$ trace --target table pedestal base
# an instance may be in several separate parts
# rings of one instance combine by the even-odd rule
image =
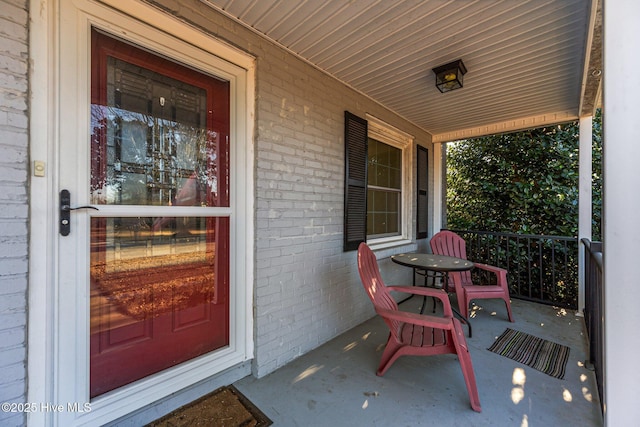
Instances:
[[[416,286],[415,274],[417,274],[424,277],[424,287],[429,287],[437,289],[447,289],[448,287],[447,280],[448,282],[448,274],[425,270],[421,270],[418,268],[414,268],[413,286]],[[469,333],[469,337],[472,338],[472,327],[470,321],[466,318],[452,305],[451,307],[454,314],[460,321],[468,326]],[[427,298],[426,295],[423,299],[423,303],[419,314],[423,314],[426,307],[426,302]],[[434,313],[436,301],[434,298]],[[437,279],[440,279],[440,284],[437,283]]]

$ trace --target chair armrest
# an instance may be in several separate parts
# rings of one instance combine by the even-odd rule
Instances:
[[[492,273],[496,274],[497,278],[497,285],[505,289],[508,289],[507,282],[507,270],[502,268],[489,265],[481,263],[475,263],[474,261],[474,266],[479,269]]]
[[[485,264],[481,263],[474,262],[474,266],[477,268],[495,273],[496,274],[501,274],[502,272],[507,273],[507,270],[502,268]]]
[[[427,288],[423,287],[407,286],[388,286],[387,289],[391,291],[395,291],[428,297],[438,298],[442,303],[443,305],[444,317],[454,317],[452,312],[448,295],[444,290],[440,289]]]
[[[440,317],[415,313],[379,308],[379,307],[375,310],[381,317],[414,325],[439,329],[450,330],[454,328],[453,319],[452,317]]]

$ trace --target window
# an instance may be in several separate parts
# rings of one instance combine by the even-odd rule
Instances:
[[[372,116],[367,116],[366,120],[345,111],[345,231],[344,250],[355,250],[360,242],[366,241],[370,244],[394,244],[400,241],[409,240],[409,226],[411,222],[411,200],[409,196],[410,181],[408,181],[411,161],[411,153],[413,137],[387,124]]]
[[[401,234],[401,207],[402,185],[402,150],[368,137],[368,165],[367,200],[367,239],[393,236]]]

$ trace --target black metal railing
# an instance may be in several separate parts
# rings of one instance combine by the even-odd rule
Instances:
[[[602,245],[600,242],[592,242],[588,239],[582,239],[581,241],[585,248],[585,310],[584,308],[585,321],[589,342],[589,357],[588,364],[593,367],[596,375],[596,379],[601,405],[601,410],[604,410],[604,374],[603,370],[604,362],[604,299],[603,278]]]
[[[511,297],[572,309],[578,309],[578,239],[573,237],[541,235],[534,235],[464,230],[452,230],[465,239],[468,259],[508,269],[508,283]]]

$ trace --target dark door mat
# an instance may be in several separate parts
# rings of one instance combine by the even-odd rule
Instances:
[[[232,385],[220,388],[180,408],[149,424],[145,427],[208,427],[212,426],[219,427],[263,427],[272,425],[272,421],[267,417],[246,397]]]

